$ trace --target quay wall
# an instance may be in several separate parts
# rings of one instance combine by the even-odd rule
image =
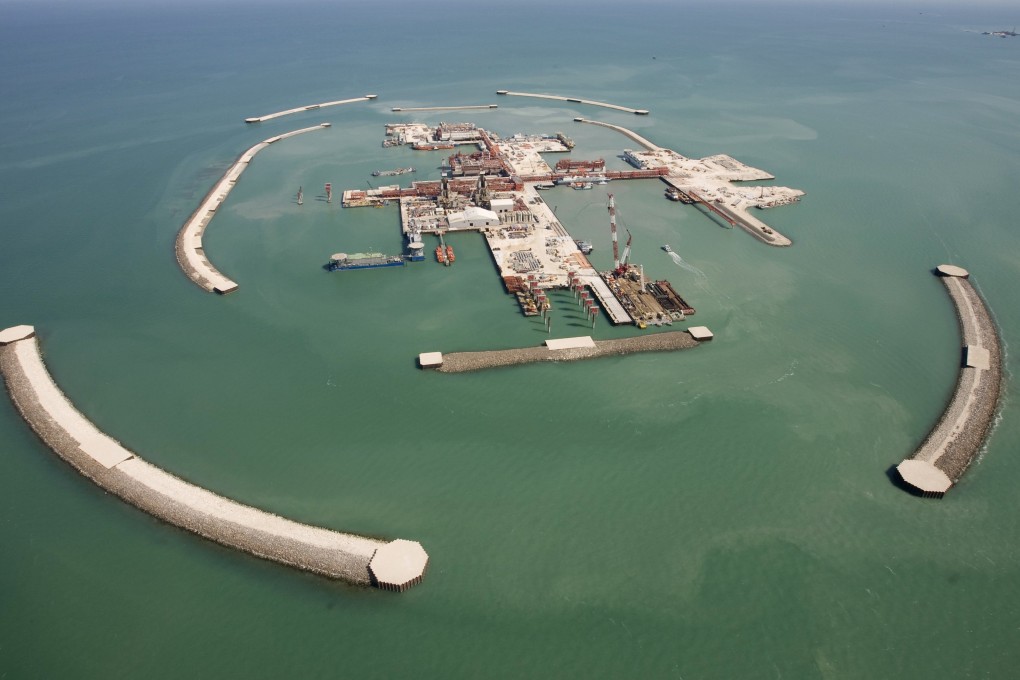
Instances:
[[[926,487],[924,482],[913,478],[910,470],[927,470],[933,474],[943,473],[949,482],[956,484],[979,453],[993,424],[1002,390],[1002,350],[999,336],[992,317],[981,296],[969,280],[967,271],[945,265],[936,270],[954,305],[962,339],[960,360],[961,366],[954,391],[947,407],[937,423],[912,457],[899,466],[904,481],[929,495],[941,496],[948,487]],[[967,365],[963,357],[968,348],[987,350],[987,367]],[[956,273],[944,274],[943,267]]]
[[[330,127],[329,122],[293,131],[266,139],[245,151],[206,194],[196,209],[185,222],[178,233],[175,243],[176,259],[183,272],[196,284],[209,292],[226,294],[237,290],[238,284],[221,273],[209,260],[203,248],[202,236],[216,213],[256,154],[274,143],[297,135]]]
[[[29,425],[54,452],[101,488],[159,519],[213,541],[256,556],[351,583],[400,590],[409,583],[381,583],[375,576],[373,558],[380,549],[395,544],[413,545],[424,555],[418,543],[405,541],[389,542],[302,524],[240,503],[189,483],[145,461],[104,434],[76,410],[53,381],[45,367],[33,328],[23,326],[0,333],[0,369],[14,404]],[[417,583],[424,573],[425,564],[407,580]],[[21,338],[9,338],[11,330],[20,331]]]
[[[443,353],[442,358],[443,363],[437,370],[448,374],[545,361],[571,361],[650,351],[672,351],[696,347],[700,344],[687,331],[671,331],[627,338],[594,341],[594,347],[579,347],[564,349],[550,349],[545,346],[514,349],[471,352]]]

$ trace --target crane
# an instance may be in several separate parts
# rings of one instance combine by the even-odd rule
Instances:
[[[621,268],[626,268],[629,260],[629,256],[631,248],[632,235],[628,228],[627,232],[628,234],[628,238],[625,244],[625,247],[621,258],[620,265]]]

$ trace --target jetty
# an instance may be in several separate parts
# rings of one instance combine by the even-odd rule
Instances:
[[[245,122],[249,124],[258,123],[293,114],[308,111],[363,101],[369,101],[377,98],[377,94],[368,94],[361,97],[325,102],[303,106],[261,116],[245,118]]]
[[[514,96],[536,98],[561,101],[595,106],[622,111],[639,115],[648,115],[649,111],[645,109],[637,109],[608,103],[564,96],[544,94],[517,92],[505,90],[497,90],[496,94],[503,96]]]
[[[302,524],[224,497],[187,482],[147,462],[96,427],[80,413],[57,387],[43,362],[34,328],[25,324],[0,331],[0,370],[15,406],[32,429],[58,455],[101,488],[161,520],[221,544],[269,560],[355,584],[370,585],[389,590],[402,591],[422,581],[429,558],[419,543],[400,539],[388,541]]]
[[[450,353],[428,352],[419,355],[419,367],[433,369],[445,373],[457,373],[546,361],[562,362],[654,351],[673,351],[697,347],[701,342],[712,339],[712,334],[702,327],[688,331],[671,331],[619,339],[593,340],[590,336],[547,340],[542,346],[500,350]]]
[[[942,281],[954,304],[962,338],[962,349],[957,384],[947,408],[933,429],[912,457],[901,462],[896,468],[903,481],[923,496],[940,498],[957,482],[980,451],[993,423],[1001,393],[1002,369],[1002,349],[997,330],[982,297],[970,282],[967,270],[954,265],[940,265],[934,272]]]
[[[176,256],[179,266],[192,281],[209,292],[226,294],[237,290],[238,284],[224,275],[211,264],[204,251],[202,239],[205,230],[255,155],[272,144],[294,136],[331,127],[331,123],[322,123],[315,126],[300,129],[269,138],[253,146],[244,152],[209,191],[179,231],[175,243]]]

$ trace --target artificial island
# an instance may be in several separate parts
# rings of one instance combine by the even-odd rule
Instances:
[[[460,144],[476,146],[474,151],[449,156],[442,180],[343,192],[345,207],[383,206],[398,201],[406,252],[372,264],[372,258],[335,254],[326,268],[344,270],[425,260],[423,234],[437,236],[436,260],[449,266],[456,258],[442,237],[451,231],[482,232],[508,292],[516,294],[525,315],[547,315],[550,308],[546,289],[570,288],[579,306],[583,304],[593,327],[602,310],[614,324],[669,325],[695,312],[667,281],[647,282],[642,268],[629,262],[629,242],[619,254],[612,194],[607,205],[613,244],[613,269],[598,273],[586,257],[592,245],[573,239],[543,200],[540,191],[567,186],[580,191],[617,180],[658,179],[667,184],[666,198],[699,206],[714,219],[739,227],[767,245],[790,246],[792,241],[751,215],[749,211],[795,202],[804,192],[790,188],[734,186],[733,182],[773,178],[724,154],[695,160],[658,146],[629,129],[578,117],[577,121],[615,129],[641,145],[643,151],[623,150],[623,157],[634,169],[611,172],[602,160],[563,159],[551,168],[540,154],[571,151],[574,143],[563,134],[503,138],[468,123],[428,126],[420,123],[388,124],[384,146],[410,145],[419,150],[455,149]],[[0,330],[0,371],[17,410],[36,433],[58,455],[99,486],[149,514],[208,539],[257,556],[352,583],[402,591],[422,581],[430,559],[417,541],[381,539],[301,524],[215,494],[152,465],[92,424],[64,396],[46,369],[34,327],[23,325]],[[944,415],[914,456],[896,467],[904,483],[924,495],[941,497],[975,458],[991,427],[1001,390],[1001,346],[992,318],[962,268],[946,264],[936,269],[956,306],[965,345],[956,391]],[[453,373],[537,361],[565,361],[640,351],[665,351],[694,347],[714,336],[706,327],[693,327],[682,333],[666,332],[597,342],[590,337],[547,339],[545,347],[450,354],[422,353],[419,365]],[[245,151],[212,188],[180,229],[175,246],[178,263],[192,281],[209,292],[224,294],[236,291],[239,285],[219,272],[207,258],[201,238],[220,206],[258,151],[290,137],[331,127],[326,123],[271,137]],[[375,99],[376,94],[300,107],[244,120],[251,125],[296,113]],[[548,98],[648,114],[646,110],[557,96],[501,91],[497,94]],[[377,173],[376,177],[413,173],[413,167]]]

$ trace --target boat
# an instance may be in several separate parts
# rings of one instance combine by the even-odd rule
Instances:
[[[539,182],[534,185],[535,190],[546,190],[555,188],[555,184],[551,182]]]
[[[609,180],[605,175],[601,174],[596,175],[582,174],[577,175],[566,175],[555,180],[555,183],[560,184],[590,183],[607,184]]]
[[[297,193],[297,204],[299,205],[303,205],[303,187],[299,187],[299,189]]]
[[[392,256],[379,253],[355,253],[351,254],[341,253],[333,254],[327,266],[328,271],[402,266],[406,263],[404,257],[399,255]]]
[[[575,240],[575,244],[576,244],[581,253],[586,255],[592,252],[593,248],[592,243],[586,241],[580,240]]]
[[[673,253],[671,247],[667,244],[662,246],[661,245],[661,249],[668,253]]]
[[[674,187],[669,187],[665,193],[666,198],[672,201],[680,201],[681,197],[679,191]]]
[[[381,176],[395,176],[415,172],[414,167],[407,167],[405,168],[400,168],[392,170],[377,170],[372,172],[372,176],[378,177]]]
[[[446,254],[444,250],[442,245],[436,247],[435,252],[436,258],[438,262],[442,264],[446,264],[447,262]]]
[[[454,263],[455,259],[454,251],[451,245],[447,244],[446,247],[446,255],[448,263]]]
[[[592,190],[593,186],[592,182],[576,182],[571,184],[572,188],[576,190]]]
[[[455,145],[451,143],[419,143],[412,144],[412,149],[415,150],[430,151],[448,149],[454,149]]]

